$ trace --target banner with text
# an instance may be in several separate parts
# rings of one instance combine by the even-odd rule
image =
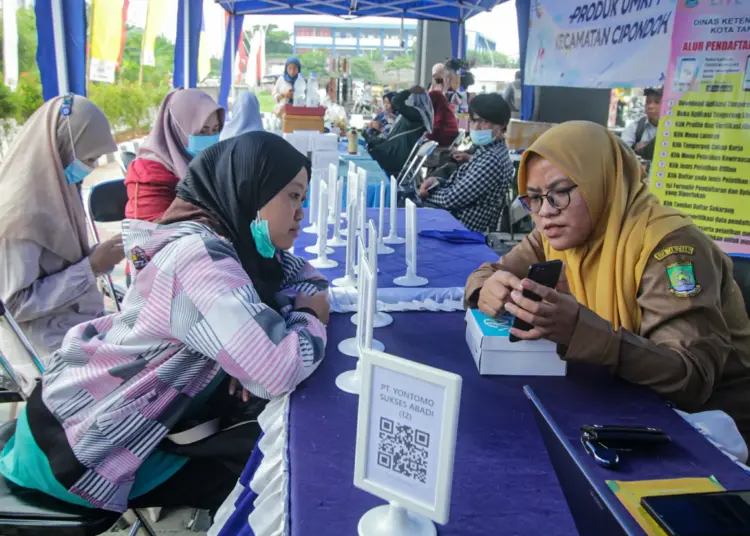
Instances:
[[[524,83],[529,85],[603,88],[646,87],[662,85],[669,56],[669,46],[676,0],[535,0],[531,2]]]
[[[750,255],[750,160],[750,13],[738,3],[713,0],[678,0],[669,66],[662,102],[662,114],[651,173],[651,189],[665,204],[679,209],[687,214],[728,253]]]

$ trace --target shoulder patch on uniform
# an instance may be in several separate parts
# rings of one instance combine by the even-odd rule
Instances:
[[[148,263],[148,259],[144,250],[140,247],[136,246],[131,249],[130,255],[130,259],[136,269],[139,270],[143,269]]]
[[[654,254],[654,259],[660,261],[672,255],[677,254],[681,254],[694,255],[695,248],[691,246],[677,245],[679,246],[672,246],[662,250]]]
[[[701,285],[697,283],[692,262],[682,262],[673,264],[667,267],[666,271],[668,276],[670,287],[670,292],[674,295],[680,297],[690,297],[695,296],[701,292]]]

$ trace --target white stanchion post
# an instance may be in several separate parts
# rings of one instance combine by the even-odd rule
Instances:
[[[398,189],[395,177],[391,177],[390,182],[390,205],[389,209],[390,225],[389,235],[383,239],[384,244],[396,245],[405,243],[405,239],[397,236],[398,193]]]
[[[378,254],[376,245],[379,241],[377,232],[374,223],[371,219],[369,222],[368,235],[370,241],[367,245],[367,255],[370,265],[377,275],[378,272]],[[376,312],[373,322],[373,328],[380,328],[385,327],[393,323],[393,318],[388,313],[376,311]],[[352,324],[359,325],[361,316],[356,312],[351,318]]]
[[[327,187],[325,183],[321,181],[320,186],[318,212],[318,228],[322,231],[318,233],[317,245],[313,246],[316,250],[317,257],[309,262],[313,267],[321,269],[334,268],[338,266],[336,261],[327,258],[329,248],[327,248],[327,228],[328,196]]]
[[[358,176],[355,170],[353,173],[351,170],[351,161],[350,164],[350,169],[347,175],[347,208],[349,203],[358,199],[357,195],[358,189]],[[347,228],[341,231],[342,235],[347,235],[349,230],[355,223],[347,220]],[[343,216],[347,216],[344,213]]]
[[[343,239],[341,235],[341,218],[336,218],[333,229],[333,237],[328,243],[329,246],[334,247],[342,247],[347,245],[347,240]],[[335,186],[335,196],[333,212],[338,214],[338,207],[340,207],[342,203],[343,189],[343,179],[336,179]]]
[[[355,267],[356,243],[356,237],[355,233],[348,233],[346,243],[346,256],[345,273],[344,277],[335,279],[332,282],[333,286],[340,287],[355,287],[357,283]],[[357,220],[356,211],[356,202],[349,202],[347,206],[347,220],[353,222]]]
[[[333,248],[327,245],[327,235],[328,231],[327,218],[323,220],[324,224],[321,228],[320,221],[320,213],[324,212],[328,213],[328,201],[329,197],[327,193],[324,197],[319,193],[328,189],[327,182],[324,180],[323,173],[319,171],[313,171],[315,188],[316,192],[311,194],[310,203],[315,202],[315,218],[314,227],[318,237],[316,243],[303,249],[308,253],[318,255],[318,247],[320,243],[320,234],[326,235],[326,256],[334,253]]]
[[[362,188],[363,180],[361,173],[357,183],[358,216],[356,230],[356,234],[363,238],[362,243],[366,244],[367,213],[366,196],[366,173],[364,179],[365,188]],[[356,258],[357,264],[355,267],[355,273],[359,274],[358,268],[361,255],[366,254],[366,250],[358,250]],[[361,242],[357,242],[358,246]]]
[[[395,250],[385,245],[384,240],[384,231],[385,209],[386,187],[386,182],[381,180],[380,188],[379,211],[378,230],[377,253],[383,255],[387,255],[395,252]]]
[[[407,269],[405,275],[394,279],[394,284],[406,287],[414,287],[423,286],[429,283],[428,279],[417,275],[417,229],[416,206],[412,201],[407,199],[406,204],[406,263]]]
[[[310,187],[309,206],[308,210],[310,225],[304,228],[303,232],[310,234],[317,234],[318,230],[317,224],[318,194],[320,179],[320,175],[317,170],[313,170],[311,174]]]
[[[333,164],[329,164],[328,186],[329,190],[328,202],[329,208],[328,225],[335,225],[340,218],[339,216],[341,208],[336,206],[337,185],[338,179],[338,170],[337,166]]]
[[[376,311],[377,291],[377,276],[371,265],[367,255],[363,255],[360,261],[358,307],[363,321],[359,323],[355,337],[341,341],[338,346],[338,350],[345,355],[358,358],[363,348],[382,351],[384,345],[373,338],[373,324]],[[359,384],[357,370],[351,372],[357,375],[356,391],[346,391],[349,392],[358,392]],[[342,388],[337,378],[337,385]],[[359,241],[364,242],[360,236]]]

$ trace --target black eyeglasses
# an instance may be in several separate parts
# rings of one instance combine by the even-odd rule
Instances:
[[[551,190],[544,194],[523,195],[519,197],[523,207],[528,213],[535,214],[539,213],[543,205],[544,198],[554,208],[558,210],[562,210],[568,207],[571,202],[571,193],[578,185],[573,185],[568,187]]]

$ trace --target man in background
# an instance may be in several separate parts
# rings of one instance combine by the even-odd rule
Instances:
[[[505,196],[510,185],[515,180],[515,172],[504,137],[510,118],[510,110],[499,93],[476,95],[469,105],[471,136],[476,149],[469,159],[446,179],[435,175],[428,178],[421,184],[418,194],[426,206],[445,209],[470,230],[485,233],[495,230]]]
[[[626,128],[621,137],[623,141],[635,151],[637,155],[646,160],[652,160],[654,152],[655,142],[660,114],[661,108],[662,88],[648,88],[643,92],[646,98],[645,115],[638,120],[630,123]]]
[[[514,81],[506,86],[503,91],[502,96],[508,105],[511,111],[511,118],[518,118],[520,114],[521,96],[521,71],[516,71]]]

